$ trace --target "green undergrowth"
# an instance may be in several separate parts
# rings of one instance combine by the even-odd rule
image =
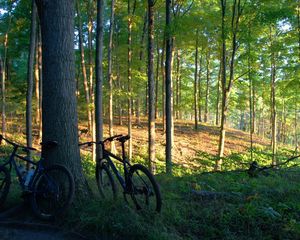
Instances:
[[[283,168],[279,170],[269,170],[255,178],[249,177],[246,172],[237,172],[231,171],[219,173],[205,173],[198,171],[187,171],[179,165],[173,167],[174,175],[169,176],[159,170],[156,178],[159,183],[163,198],[162,212],[158,214],[134,210],[127,205],[119,188],[119,198],[114,202],[103,201],[97,192],[94,177],[94,164],[86,157],[83,165],[91,188],[95,190],[94,197],[77,205],[67,219],[67,226],[84,233],[118,239],[258,239],[299,239],[300,233],[300,169],[296,167]],[[259,164],[264,165],[270,164],[269,152],[264,152],[260,149],[255,149],[254,155]],[[244,155],[233,155],[225,160],[233,162],[248,162],[249,152]],[[195,192],[206,191],[210,193],[217,193],[223,196],[210,198],[200,197]],[[278,155],[278,160],[283,161],[292,153],[287,150],[282,150]],[[137,158],[135,162],[144,163],[143,159]],[[214,161],[212,156],[206,155],[209,160]],[[237,163],[232,169],[238,169]]]
[[[98,237],[102,239],[234,239],[299,239],[300,233],[300,167],[292,167],[298,160],[291,162],[289,167],[284,167],[278,170],[269,170],[264,174],[260,174],[254,178],[249,177],[246,172],[236,172],[231,170],[248,168],[246,164],[251,163],[250,152],[240,154],[233,154],[224,159],[224,169],[228,172],[214,173],[209,173],[213,166],[214,156],[204,153],[199,153],[195,161],[202,163],[200,169],[188,169],[179,164],[173,166],[173,176],[165,175],[164,170],[164,164],[161,160],[158,165],[156,178],[160,186],[163,199],[162,211],[160,214],[138,211],[129,207],[124,200],[120,187],[118,188],[119,196],[117,200],[113,202],[104,201],[99,195],[95,181],[95,165],[91,160],[90,156],[83,156],[82,161],[84,172],[93,193],[88,199],[78,201],[71,206],[66,217],[57,223],[69,229],[83,233],[91,239]],[[271,160],[270,150],[256,147],[253,152],[253,159],[261,165],[271,165]],[[19,189],[13,188],[10,192],[8,204],[12,205],[19,201]],[[278,151],[278,161],[283,162],[293,153],[287,149]],[[218,193],[213,197],[201,197],[197,194],[204,191],[211,193]],[[133,158],[133,163],[141,163],[146,165],[146,161],[141,157]],[[1,154],[9,152],[7,148],[1,149]]]

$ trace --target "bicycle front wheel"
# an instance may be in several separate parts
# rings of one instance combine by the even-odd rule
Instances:
[[[129,176],[131,184],[131,198],[134,204],[138,210],[144,209],[144,210],[160,212],[161,210],[162,201],[160,192],[159,187],[153,176],[145,166],[138,164],[136,164],[131,167]]]
[[[73,199],[74,195],[74,180],[72,175],[66,167],[59,165],[54,165],[47,168],[37,175],[34,180],[32,186],[33,191],[31,197],[31,203],[32,209],[36,216],[44,220],[51,220],[58,216],[63,215],[71,203]]]
[[[97,185],[100,193],[103,198],[107,200],[112,200],[116,199],[117,193],[117,189],[114,181],[113,176],[109,168],[109,165],[105,162],[101,162],[103,163],[97,164],[96,169],[96,175]]]
[[[8,194],[11,181],[10,174],[6,168],[4,167],[0,167],[0,208],[2,207],[5,201]]]

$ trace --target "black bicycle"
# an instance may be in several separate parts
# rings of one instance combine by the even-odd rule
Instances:
[[[28,196],[29,198],[32,209],[36,216],[44,220],[51,220],[58,216],[61,216],[72,202],[74,194],[74,180],[72,175],[66,167],[56,164],[49,167],[44,167],[42,158],[37,162],[32,161],[27,157],[21,156],[16,152],[21,148],[27,154],[31,151],[36,151],[37,149],[30,147],[22,146],[7,139],[0,135],[0,145],[3,139],[9,144],[13,146],[13,150],[8,161],[1,165],[0,166],[0,208],[2,207],[9,192],[11,181],[11,170],[14,168],[24,196]],[[16,158],[26,162],[31,165],[30,169],[27,171],[23,165],[17,163]],[[54,141],[50,141],[41,145],[48,147],[54,147],[58,143]]]
[[[128,161],[125,152],[125,142],[130,139],[130,136],[116,135],[99,142],[87,142],[79,144],[79,146],[96,144],[100,144],[102,147],[102,155],[101,159],[97,159],[96,170],[96,179],[99,190],[103,198],[112,200],[117,197],[117,187],[112,172],[114,173],[122,188],[125,199],[128,203],[134,206],[138,210],[144,209],[144,210],[160,212],[161,211],[162,201],[159,187],[153,176],[145,166],[138,164],[131,165]],[[105,142],[120,141],[122,148],[122,157],[119,157],[105,149]],[[124,172],[124,177],[122,176],[113,162],[112,159],[117,160],[122,163]]]

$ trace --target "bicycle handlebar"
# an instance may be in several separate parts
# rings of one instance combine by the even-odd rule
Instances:
[[[105,139],[105,140],[98,142],[91,141],[82,143],[79,143],[78,146],[82,146],[86,145],[91,146],[93,144],[103,144],[108,141],[111,142],[115,140],[122,142],[124,142],[129,139],[130,139],[130,136],[128,135],[125,136],[121,135],[115,135],[113,136]]]
[[[24,146],[17,144],[3,137],[3,135],[0,135],[0,145],[2,142],[2,140],[4,140],[11,145],[18,148],[21,147],[19,148],[23,148],[23,150],[28,151],[28,150],[37,151],[37,149],[32,147]]]

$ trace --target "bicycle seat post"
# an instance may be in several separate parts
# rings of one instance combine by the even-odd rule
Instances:
[[[121,141],[122,147],[122,158],[124,162],[126,157],[125,150],[125,142],[123,141]]]

